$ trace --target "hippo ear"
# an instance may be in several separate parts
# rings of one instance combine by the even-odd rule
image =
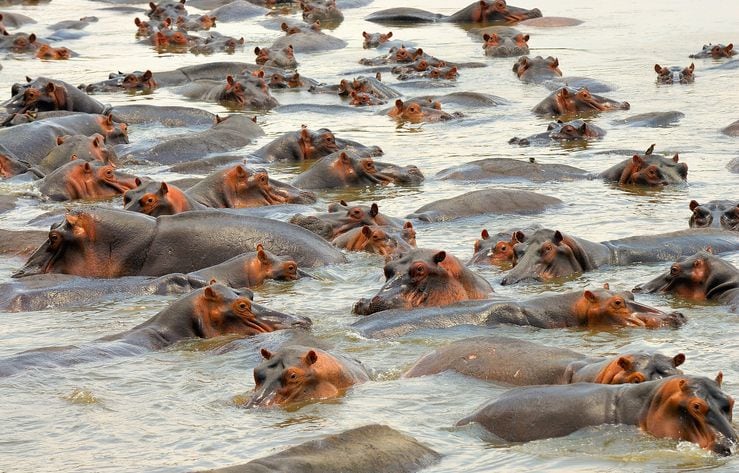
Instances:
[[[395,102],[395,105],[397,109],[402,110],[403,108],[403,102],[401,99],[397,99]]]
[[[622,356],[617,360],[617,364],[625,371],[628,371],[632,370],[633,364],[633,363],[630,357],[626,356]]]
[[[552,239],[552,241],[555,245],[559,245],[564,239],[563,234],[558,230],[556,230]]]
[[[686,379],[684,378],[683,378],[679,380],[678,385],[680,390],[684,392],[688,392],[690,388],[689,387]]]
[[[692,62],[688,68],[691,73],[693,72],[695,68],[694,63],[693,64]]]
[[[558,58],[554,58],[553,62],[550,65],[551,68],[557,68],[559,65]]]
[[[263,246],[259,245],[257,249],[257,257],[259,261],[263,264],[269,264],[269,258],[265,251],[264,250]]]
[[[696,207],[698,207],[700,204],[695,200],[691,200],[689,204],[689,209],[692,211],[694,211]]]
[[[379,213],[379,208],[377,204],[378,203],[372,203],[370,210],[370,216],[373,217],[377,216]]]
[[[530,35],[529,34],[525,34],[524,36],[523,34],[523,39],[526,43],[530,39]]]
[[[74,161],[78,159],[78,155],[76,154],[72,154],[70,157],[70,161]]]
[[[632,160],[632,161],[636,166],[640,166],[644,164],[644,160],[638,155],[633,155]]]
[[[254,121],[252,122],[256,124],[257,122],[257,117],[256,115],[251,118],[251,120]]]
[[[254,52],[257,55],[259,55],[261,50],[260,49],[259,47],[255,47]]]
[[[570,93],[567,87],[560,88],[558,94],[562,97],[567,98],[565,97],[569,97]]]
[[[248,177],[248,173],[245,168],[241,165],[236,165],[234,169],[235,172],[238,178],[244,178]]]
[[[378,71],[375,76],[376,80],[381,81],[382,81],[382,76],[381,72]]]
[[[362,34],[365,39],[368,39],[370,35],[365,31],[363,31]]]
[[[483,36],[483,38],[486,42],[487,41],[492,37],[488,34],[486,32]]]
[[[92,171],[92,170],[89,162],[85,162],[83,166],[84,171],[87,173],[93,172]],[[76,155],[73,155],[75,158],[76,160]]]
[[[708,245],[705,249],[706,252],[710,254],[714,254],[714,250],[713,250],[712,246]]]
[[[661,73],[662,69],[662,68],[659,64],[655,64],[654,67],[655,72],[659,74]]]
[[[317,353],[313,350],[309,350],[304,357],[304,360],[306,364],[310,366],[311,365],[315,364],[318,358],[318,357]]]
[[[342,198],[339,203],[341,206],[348,207],[348,203],[344,200]]]
[[[391,38],[393,35],[392,31],[391,31],[389,32],[388,32],[386,36],[387,38]],[[731,43],[728,47],[727,45],[727,50],[731,48],[729,47],[733,47],[733,46]]]
[[[585,134],[586,134],[588,129],[587,127],[587,123],[583,123],[579,128],[579,132],[584,135]]]
[[[59,145],[63,144],[64,142],[64,137],[62,136],[57,136],[56,140],[56,144]]]
[[[260,351],[261,356],[266,360],[270,360],[271,359],[273,355],[270,351],[265,348],[262,348]]]
[[[282,22],[281,25],[281,30],[287,32],[287,31],[289,28],[286,22]]]
[[[34,32],[29,35],[29,41],[30,43],[34,43],[36,41],[37,37]]]
[[[217,113],[215,116],[216,125],[217,124],[218,124],[222,122],[223,121]]]
[[[680,354],[675,355],[672,360],[673,367],[677,367],[681,365],[685,362],[686,356],[682,353],[678,353]]]
[[[144,73],[141,78],[142,80],[147,81],[151,79],[153,75],[152,71],[147,69]]]
[[[233,76],[229,75],[228,75],[226,79],[227,83],[232,86],[233,86],[234,82],[235,82]]]
[[[583,294],[583,295],[589,302],[594,303],[598,301],[598,296],[597,298],[596,294],[589,290],[585,290]]]
[[[136,177],[134,181],[137,187],[141,186],[142,182],[140,178],[138,177]]]
[[[438,264],[445,260],[445,259],[447,255],[445,251],[439,251],[434,255],[432,261],[436,264]]]
[[[723,373],[720,371],[719,371],[715,379],[715,381],[719,387],[721,387],[723,379]]]
[[[524,242],[526,238],[525,234],[521,231],[520,230],[513,233],[511,242],[515,243],[519,243]]]
[[[647,149],[644,154],[647,155],[651,155],[653,152],[655,148],[656,144],[651,144]]]
[[[51,93],[52,91],[53,93],[56,88],[55,85],[53,82],[49,82],[48,84],[47,82],[46,88],[47,92]]]
[[[215,300],[217,299],[217,295],[214,289],[209,284],[204,290],[204,298],[208,300]]]
[[[166,182],[162,182],[160,186],[160,192],[162,195],[166,195],[169,191],[169,188]]]
[[[672,159],[675,163],[679,162],[679,154],[677,153],[675,153]]]
[[[149,6],[152,10],[156,10],[156,4],[152,2],[151,3],[150,1]]]
[[[408,221],[406,221],[403,226],[403,229],[413,229],[413,225],[412,222]]]
[[[608,282],[605,282],[602,287],[606,290],[610,290],[610,286]]]
[[[372,229],[367,225],[364,225],[361,230],[361,232],[364,236],[368,238],[370,237],[372,233]]]
[[[339,156],[340,161],[345,164],[349,164],[351,163],[351,159],[349,157],[346,153],[342,151]]]
[[[483,229],[481,232],[481,238],[484,240],[486,240],[490,238],[490,237],[489,233],[487,229]]]
[[[112,126],[113,124],[113,119],[112,114],[108,114],[107,116],[106,114],[105,124],[108,126]]]

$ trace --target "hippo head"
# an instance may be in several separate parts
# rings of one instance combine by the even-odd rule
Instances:
[[[594,382],[604,384],[634,384],[684,374],[677,367],[683,364],[685,360],[685,355],[681,353],[671,357],[656,353],[637,352],[619,356],[615,358],[602,369],[595,378]]]
[[[356,251],[363,251],[384,256],[387,261],[399,251],[398,241],[392,237],[381,227],[374,225],[365,225],[360,228],[351,231],[356,235],[352,235],[346,249]],[[409,246],[404,244],[404,248]]]
[[[64,60],[69,59],[72,55],[72,51],[65,47],[54,48],[47,44],[43,44],[36,50],[36,57],[40,59],[59,60]]]
[[[192,304],[194,324],[198,334],[201,338],[211,338],[226,335],[236,335],[249,336],[283,329],[298,328],[309,328],[311,324],[310,320],[304,317],[296,317],[267,309],[254,307],[251,300],[242,292],[221,284],[212,284],[198,291]]]
[[[466,291],[457,278],[457,274],[442,264],[447,257],[446,251],[414,250],[399,259],[386,264],[384,268],[386,282],[376,295],[370,299],[361,299],[353,306],[353,312],[360,315],[367,315],[380,311],[394,309],[410,309],[429,306],[441,306],[468,299]]]
[[[357,106],[366,106],[377,105],[385,102],[372,95],[367,93],[361,92],[357,92],[355,89],[350,92],[351,101],[350,99],[350,105]]]
[[[298,142],[302,153],[303,159],[317,159],[329,155],[339,150],[334,134],[328,129],[322,128],[314,132],[310,131],[307,127],[303,126],[299,133]]]
[[[267,279],[286,281],[296,280],[299,279],[298,265],[294,260],[284,257],[279,257],[264,249],[262,244],[256,245],[256,253],[255,257],[247,261],[245,270],[249,276],[249,281],[253,284],[258,284]]]
[[[191,207],[186,196],[182,190],[175,186],[164,182],[150,181],[142,182],[138,179],[138,185],[136,188],[126,191],[123,197],[124,209],[129,211],[138,212],[155,217],[166,215],[172,215],[183,212],[190,209]]]
[[[619,292],[610,291],[607,283],[603,289],[586,290],[576,300],[572,307],[573,312],[578,320],[579,325],[592,328],[601,327],[619,327],[623,326],[652,328],[667,327],[679,327],[685,323],[685,316],[679,312],[667,313],[643,304],[635,302],[632,293],[627,291]]]
[[[732,265],[707,251],[699,251],[693,255],[682,258],[677,262],[673,263],[668,271],[646,283],[635,287],[634,291],[651,293],[658,292],[671,293],[690,300],[704,300],[720,296],[724,291],[739,287],[739,271]]]
[[[714,58],[730,57],[737,53],[733,49],[734,46],[733,43],[729,43],[729,44],[725,46],[720,44],[712,45],[708,45],[709,51],[710,56]],[[704,46],[704,50],[707,48]]]
[[[730,455],[738,440],[732,421],[734,399],[720,390],[723,376],[720,371],[715,380],[693,376],[673,376],[662,381],[651,397],[648,405],[640,415],[639,425],[641,429],[655,436],[691,442],[720,455]]]
[[[19,53],[24,53],[36,50],[40,45],[35,34],[15,33],[10,49],[12,52]]]
[[[56,170],[47,177],[51,182],[60,177],[64,184],[66,198],[71,200],[80,199],[105,199],[123,194],[128,190],[136,187],[136,178],[117,172],[114,164],[105,164],[97,162],[89,162],[77,159],[77,155],[72,155],[72,161]]]
[[[676,66],[670,67],[663,67],[658,64],[655,64],[654,69],[658,75],[657,79],[657,83],[662,84],[686,84],[694,82],[694,71],[695,67],[692,62],[689,67],[681,68]]]
[[[486,55],[491,56],[504,57],[520,55],[525,55],[529,53],[528,41],[531,35],[519,33],[512,37],[506,36],[501,36],[495,33],[490,34],[484,33],[483,38],[484,42],[482,46]]]
[[[0,177],[4,178],[8,178],[25,172],[28,170],[29,166],[6,154],[0,153]]]
[[[156,83],[153,78],[153,73],[149,70],[147,70],[143,73],[134,73],[125,75],[121,82],[121,87],[127,90],[134,90],[151,89],[156,87]]]
[[[251,398],[247,403],[247,407],[259,407],[280,406],[312,399],[336,396],[339,392],[332,384],[327,391],[326,375],[330,375],[335,361],[323,351],[306,347],[292,346],[273,353],[265,349],[260,350],[264,361],[254,369],[255,390]]]
[[[513,284],[526,280],[548,281],[557,278],[564,278],[593,269],[593,265],[584,248],[579,244],[577,240],[558,231],[541,230],[536,232],[528,242],[525,253],[519,258],[514,268],[502,279],[501,284],[506,285]]]
[[[659,186],[664,186],[669,184],[664,175],[660,167],[654,164],[648,164],[643,158],[638,155],[634,155],[630,163],[624,168],[619,183],[623,185],[634,185],[654,187]]]
[[[696,200],[691,200],[689,207],[692,213],[692,214],[689,220],[689,228],[700,228],[712,226],[713,220],[713,212],[708,208],[699,204]]]
[[[391,39],[393,35],[392,31],[385,34],[381,33],[372,33],[372,34],[365,32],[362,33],[364,39],[363,46],[364,49],[375,48],[385,43]]]
[[[244,86],[241,82],[234,79],[230,74],[226,79],[226,83],[223,90],[219,96],[219,100],[227,102],[232,102],[241,107],[245,106],[246,100]]]
[[[549,133],[550,138],[557,140],[563,140],[567,141],[574,140],[580,140],[599,137],[601,134],[598,129],[581,120],[576,120],[568,123],[559,122],[555,124],[550,124],[549,128],[550,134]]]
[[[549,78],[552,77],[561,77],[562,73],[559,67],[558,59],[551,56],[544,58],[540,56],[533,58],[527,56],[523,56],[513,65],[513,70],[521,80],[525,80],[537,77]]]
[[[453,67],[437,67],[432,69],[428,72],[427,76],[432,79],[437,79],[454,80],[459,76],[457,67],[451,66]]]
[[[522,231],[514,231],[509,241],[502,240],[493,242],[487,229],[483,229],[481,233],[481,239],[475,240],[474,245],[474,254],[471,262],[476,264],[485,263],[508,269],[516,265],[519,256],[516,250],[517,245],[524,242],[527,239]]]
[[[396,48],[392,48],[390,51],[390,60],[394,62],[403,63],[409,63],[414,61],[418,58],[423,57],[423,48],[409,49],[402,46]]]
[[[150,11],[146,14],[152,19],[163,19],[169,17],[176,18],[180,16],[187,16],[187,12],[185,6],[185,0],[181,0],[178,2],[169,2],[157,4],[150,2],[149,5]]]
[[[127,124],[115,122],[111,113],[107,115],[98,117],[98,124],[100,128],[100,132],[104,137],[107,144],[119,144],[128,143]]]

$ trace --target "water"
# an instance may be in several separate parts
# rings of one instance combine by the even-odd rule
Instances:
[[[374,293],[381,284],[381,259],[353,254],[348,265],[320,270],[321,279],[284,284],[269,283],[257,290],[255,300],[275,309],[310,316],[315,322],[313,333],[324,345],[355,356],[377,371],[377,380],[355,388],[340,400],[310,404],[297,410],[244,411],[238,403],[253,387],[251,368],[259,361],[257,346],[275,346],[286,337],[277,334],[238,342],[227,340],[183,343],[161,352],[49,370],[34,370],[0,381],[2,436],[0,440],[0,471],[187,471],[242,463],[304,441],[377,421],[411,434],[446,456],[440,464],[425,471],[664,471],[706,469],[737,471],[739,460],[718,458],[691,444],[653,439],[629,427],[600,427],[557,439],[503,447],[482,441],[476,428],[453,429],[453,423],[505,389],[452,374],[408,380],[397,379],[417,358],[436,347],[463,337],[493,332],[599,355],[637,348],[687,354],[686,372],[714,377],[722,369],[727,393],[739,395],[739,323],[723,306],[695,305],[659,295],[639,295],[638,300],[665,309],[681,309],[690,319],[681,330],[616,330],[608,332],[501,327],[493,329],[470,327],[418,332],[396,340],[365,340],[351,330],[351,303]],[[370,12],[397,5],[393,0],[378,0],[366,7],[345,11],[346,20],[332,33],[350,43],[344,50],[298,56],[300,74],[332,84],[363,69],[356,61],[379,53],[362,49],[361,31],[394,31],[394,38],[416,43],[433,55],[452,61],[482,61],[488,67],[462,70],[455,90],[474,90],[507,98],[511,104],[487,109],[459,109],[467,118],[450,124],[402,125],[375,113],[272,112],[256,114],[267,135],[245,149],[254,149],[301,124],[332,129],[338,136],[383,146],[386,162],[417,165],[428,177],[423,186],[326,193],[318,206],[341,197],[363,202],[377,201],[385,213],[402,216],[431,201],[484,187],[480,185],[434,180],[435,173],[449,166],[487,157],[535,158],[540,162],[569,164],[597,173],[623,158],[594,152],[613,149],[645,149],[653,142],[662,154],[677,152],[689,166],[689,185],[651,192],[629,192],[596,180],[561,183],[502,183],[494,186],[530,190],[561,198],[567,205],[538,216],[490,216],[418,227],[418,246],[442,248],[466,260],[482,227],[495,230],[538,223],[596,241],[687,228],[688,201],[737,198],[739,180],[724,168],[737,154],[737,141],[717,131],[737,119],[737,71],[707,71],[713,60],[697,60],[695,85],[656,86],[653,64],[688,66],[688,56],[707,42],[735,42],[739,11],[731,2],[668,0],[639,3],[605,1],[515,2],[519,7],[540,7],[545,15],[577,17],[586,23],[572,28],[519,28],[531,34],[532,54],[558,56],[564,75],[588,76],[614,84],[618,90],[604,95],[631,103],[632,110],[600,115],[593,122],[609,131],[605,138],[582,148],[520,148],[507,145],[508,138],[542,132],[548,120],[535,117],[529,110],[550,92],[539,86],[519,83],[510,69],[514,59],[486,59],[480,45],[457,26],[445,24],[390,29],[361,20]],[[112,70],[163,70],[215,60],[254,61],[253,46],[267,46],[280,34],[254,21],[218,24],[216,31],[246,38],[244,52],[204,56],[160,54],[134,41],[134,14],[101,10],[110,4],[75,0],[54,0],[52,4],[10,8],[40,21],[22,29],[45,36],[44,25],[93,14],[101,19],[86,29],[92,35],[61,43],[81,54],[79,58],[55,62],[19,58],[2,60],[0,91],[28,76],[44,75],[77,84],[104,80]],[[36,347],[76,344],[133,327],[165,307],[172,298],[143,297],[33,313],[2,314],[0,325],[0,357]],[[630,288],[662,271],[666,264],[601,269],[564,284],[499,286],[500,274],[492,268],[480,272],[492,281],[497,293],[518,299],[549,291],[565,291],[609,282],[612,288]],[[151,95],[110,94],[97,97],[108,104],[139,102],[196,106],[221,114],[228,111],[218,105],[190,101],[160,89]],[[610,122],[642,112],[680,110],[686,115],[675,128],[629,128]],[[2,228],[18,228],[33,215],[61,207],[24,198],[19,209],[0,216]],[[339,104],[337,97],[278,92],[280,104]],[[467,1],[413,1],[404,4],[448,14],[466,6]],[[131,126],[131,141],[185,131]],[[24,263],[19,259],[0,260],[0,282]],[[0,192],[28,193],[34,188],[0,183]],[[135,172],[170,178],[160,167],[136,167]],[[269,169],[274,176],[289,178],[297,168],[288,166]],[[427,90],[404,90],[408,96],[427,94]],[[738,265],[739,252],[726,258]]]

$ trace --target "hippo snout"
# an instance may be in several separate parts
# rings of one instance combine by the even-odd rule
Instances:
[[[672,327],[677,328],[683,326],[687,322],[687,318],[682,312],[674,311],[667,314],[667,321]]]
[[[711,450],[715,453],[722,456],[728,456],[732,455],[732,447],[735,445],[727,439],[723,438],[718,440],[711,446]]]

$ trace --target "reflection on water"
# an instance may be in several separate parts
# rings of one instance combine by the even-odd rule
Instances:
[[[506,389],[450,373],[415,379],[399,378],[424,353],[458,338],[495,333],[599,355],[639,349],[687,354],[686,372],[714,376],[719,369],[725,373],[724,389],[736,397],[739,375],[738,319],[721,305],[688,303],[654,294],[637,295],[639,301],[665,309],[681,309],[690,319],[680,330],[544,330],[521,327],[457,327],[443,331],[423,330],[398,340],[367,340],[352,331],[350,308],[358,298],[373,295],[382,284],[381,259],[370,255],[350,255],[349,265],[311,270],[313,277],[286,284],[268,283],[256,290],[255,301],[277,310],[313,318],[312,338],[300,339],[350,353],[375,371],[375,381],[356,387],[335,401],[311,403],[291,409],[241,409],[254,384],[251,369],[260,361],[259,348],[275,349],[291,335],[272,333],[251,338],[184,342],[165,351],[50,370],[32,370],[0,381],[4,438],[0,440],[0,471],[189,471],[240,463],[319,436],[378,421],[409,433],[446,456],[428,472],[551,471],[665,471],[707,469],[737,471],[739,459],[718,458],[690,444],[649,438],[630,427],[599,427],[561,438],[503,447],[484,442],[477,428],[452,429],[455,422]],[[361,20],[372,11],[399,5],[391,0],[378,0],[366,7],[344,11],[346,20],[331,33],[350,43],[344,50],[298,56],[300,75],[330,84],[367,72],[357,61],[381,53],[362,49],[361,31],[393,31],[393,38],[417,44],[436,57],[457,62],[483,61],[488,67],[462,69],[454,89],[416,89],[405,84],[399,88],[407,97],[467,89],[502,97],[511,103],[489,108],[443,107],[466,115],[450,123],[402,125],[372,110],[344,111],[341,100],[331,94],[275,93],[282,108],[253,114],[267,134],[233,155],[245,155],[284,133],[301,127],[330,128],[340,137],[383,147],[381,161],[418,166],[427,178],[421,186],[322,192],[317,210],[336,198],[362,203],[380,201],[383,213],[401,217],[430,202],[488,186],[535,191],[563,199],[565,205],[542,215],[477,217],[433,224],[415,223],[419,246],[444,249],[467,261],[482,227],[494,232],[537,223],[595,241],[687,228],[688,201],[737,198],[737,175],[727,173],[724,165],[737,156],[737,141],[717,131],[737,119],[736,70],[708,70],[716,61],[696,60],[696,82],[690,85],[656,86],[653,63],[681,65],[706,42],[736,42],[739,11],[724,1],[661,0],[645,2],[520,0],[512,3],[526,8],[540,7],[546,15],[576,17],[586,22],[571,28],[518,27],[530,35],[531,55],[557,56],[565,76],[588,76],[616,86],[606,97],[630,102],[632,109],[594,116],[591,122],[607,130],[605,138],[585,145],[509,146],[511,136],[525,137],[544,131],[552,119],[534,116],[530,110],[551,92],[542,86],[518,82],[511,70],[513,58],[488,58],[464,29],[446,23],[388,28]],[[164,70],[215,60],[254,62],[253,47],[267,45],[281,34],[255,21],[217,24],[217,32],[247,39],[243,50],[231,55],[159,54],[135,40],[133,18],[144,14],[107,10],[108,3],[79,0],[55,0],[51,3],[9,8],[40,21],[22,30],[48,36],[45,25],[93,14],[101,19],[84,30],[91,35],[60,43],[81,54],[68,61],[42,61],[19,57],[3,60],[0,87],[7,94],[12,83],[41,75],[79,84],[105,80],[111,71]],[[535,158],[537,162],[567,164],[597,174],[653,143],[666,156],[678,151],[689,167],[688,185],[649,190],[611,186],[598,179],[553,183],[507,182],[483,184],[436,180],[435,173],[451,166],[488,157]],[[0,320],[0,357],[36,347],[78,344],[131,328],[163,309],[173,298],[141,297],[68,309],[1,315]],[[609,282],[612,288],[628,289],[664,271],[666,263],[600,269],[576,278],[540,285],[501,286],[499,268],[479,268],[499,296],[518,300],[551,291],[562,292]],[[218,105],[184,99],[169,89],[146,93],[97,94],[96,98],[111,105],[135,103],[195,106],[223,115],[229,111]],[[57,204],[36,204],[34,186],[0,184],[1,191],[23,195],[18,209],[0,216],[1,228],[16,228],[37,215],[65,207]],[[613,123],[636,114],[680,109],[685,115],[675,127],[642,128]],[[130,126],[131,143],[154,143],[157,139],[188,132],[182,128]],[[407,0],[403,4],[449,14],[468,4],[467,0]],[[305,164],[266,166],[272,178],[290,180]],[[130,170],[156,178],[198,177],[202,174],[179,176],[162,167],[139,166]],[[14,258],[0,260],[0,281],[5,281],[24,261]],[[727,257],[739,264],[739,252]],[[382,79],[395,86],[391,73]]]

